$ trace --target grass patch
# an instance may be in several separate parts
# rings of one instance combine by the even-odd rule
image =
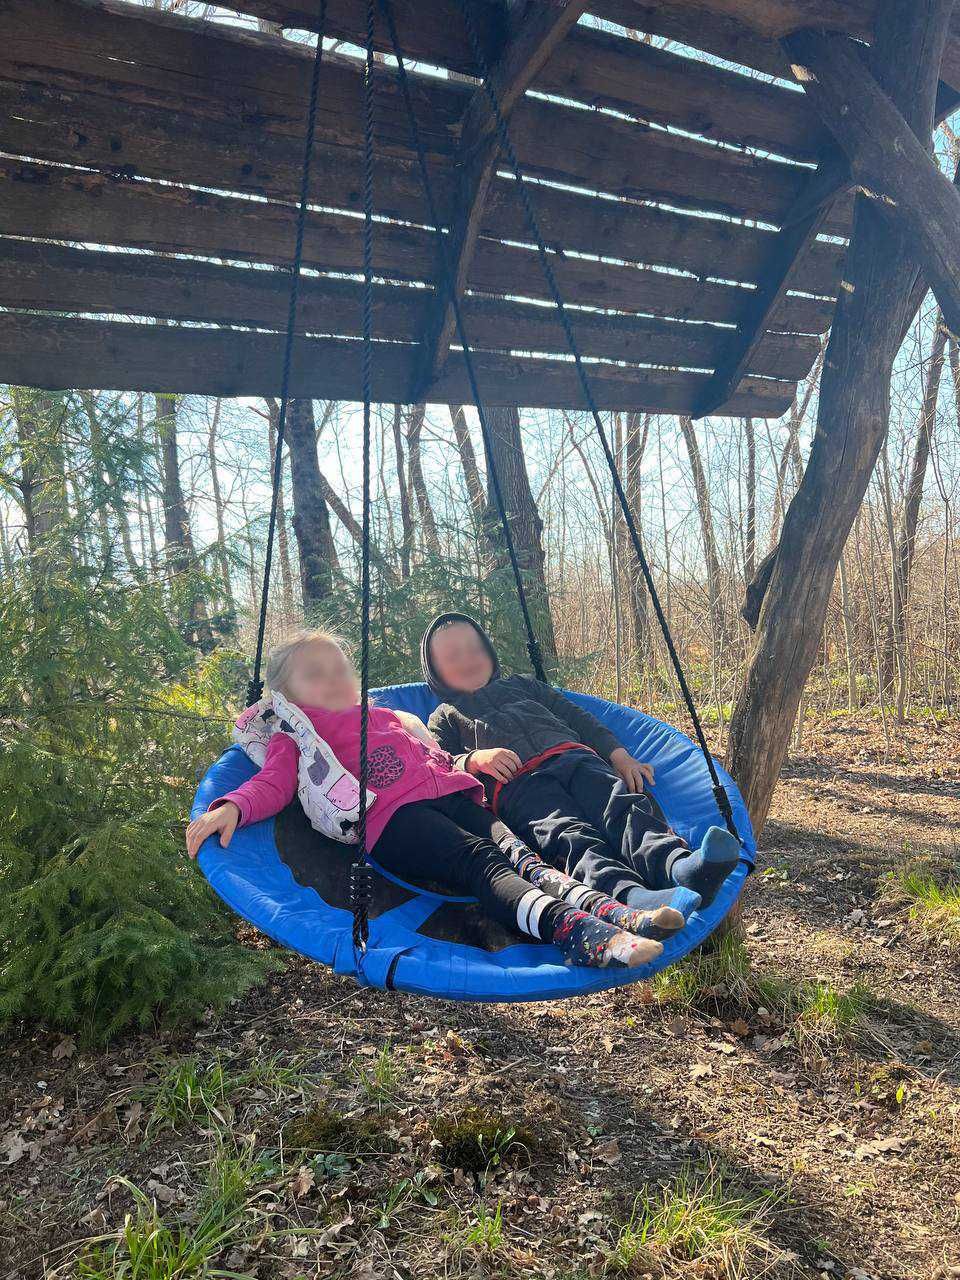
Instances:
[[[258,1224],[250,1206],[257,1169],[250,1155],[218,1151],[211,1165],[206,1185],[188,1219],[170,1218],[160,1212],[155,1200],[128,1179],[118,1178],[117,1183],[127,1189],[135,1202],[119,1231],[87,1241],[76,1265],[77,1280],[212,1280],[237,1274],[217,1265],[222,1254],[250,1236]]]
[[[498,1203],[496,1209],[491,1212],[483,1202],[479,1202],[475,1211],[467,1221],[453,1230],[447,1238],[456,1255],[465,1252],[489,1256],[500,1252],[504,1244],[504,1237],[502,1203]]]
[[[801,1049],[820,1051],[832,1044],[856,1041],[866,1028],[868,1016],[878,1005],[872,991],[858,983],[843,992],[823,982],[755,970],[744,942],[731,934],[721,939],[711,952],[699,952],[655,976],[653,983],[654,996],[663,1004],[701,1010],[716,1015],[746,1019],[759,1018],[762,1026],[776,1025],[790,1032]]]
[[[354,1061],[352,1072],[357,1083],[368,1099],[379,1108],[394,1105],[399,1101],[401,1086],[400,1074],[390,1044],[384,1044],[370,1066],[363,1060]]]
[[[195,1057],[188,1057],[158,1068],[155,1078],[136,1090],[131,1096],[149,1108],[148,1134],[160,1128],[176,1128],[191,1120],[218,1121],[222,1126],[230,1123],[225,1113],[246,1091],[259,1090],[278,1100],[292,1089],[301,1089],[306,1078],[301,1066],[293,1062],[283,1062],[278,1055],[235,1070],[218,1055],[203,1064]]]
[[[433,1138],[437,1144],[436,1157],[439,1163],[449,1168],[458,1168],[477,1174],[489,1173],[504,1165],[530,1164],[536,1154],[544,1149],[544,1140],[531,1129],[521,1124],[512,1122],[500,1114],[474,1107],[437,1118],[432,1125]]]
[[[960,947],[960,880],[942,880],[929,870],[919,867],[909,867],[895,875],[894,883],[899,895],[908,902],[910,917],[923,931],[936,938]]]
[[[636,1196],[629,1219],[622,1225],[606,1262],[610,1271],[631,1273],[662,1262],[692,1262],[717,1264],[726,1277],[748,1276],[752,1263],[775,1252],[765,1238],[780,1196],[775,1191],[747,1192],[731,1185],[714,1169],[698,1171],[688,1166],[669,1184],[645,1188]]]

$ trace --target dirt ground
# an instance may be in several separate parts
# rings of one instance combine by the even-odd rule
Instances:
[[[257,992],[195,1031],[128,1037],[107,1052],[91,1054],[57,1033],[6,1041],[0,1100],[0,1272],[3,1277],[134,1276],[155,1280],[220,1273],[269,1280],[302,1277],[524,1276],[568,1280],[615,1273],[644,1277],[808,1277],[937,1280],[960,1275],[960,953],[942,937],[920,930],[891,889],[886,874],[919,855],[955,871],[960,810],[960,725],[912,724],[889,752],[880,725],[838,719],[808,735],[784,774],[745,900],[746,947],[753,972],[821,982],[828,991],[865,993],[867,1013],[849,1034],[805,1032],[754,1001],[702,983],[684,1000],[668,985],[640,985],[573,1003],[486,1007],[448,1005],[362,990],[298,958]],[[245,1159],[242,1226],[198,1268],[123,1270],[84,1239],[112,1236],[135,1207],[132,1183],[165,1223],[197,1224],[202,1183],[228,1143]],[[726,1235],[722,1206],[698,1227],[689,1189],[740,1206]],[[209,1080],[210,1063],[221,1065],[216,1086],[197,1091],[189,1080]],[[459,1116],[467,1136],[450,1133],[441,1122]]]

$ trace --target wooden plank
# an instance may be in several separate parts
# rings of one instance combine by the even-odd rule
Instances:
[[[448,232],[437,255],[437,280],[447,282],[437,293],[422,334],[424,385],[434,384],[446,361],[456,328],[456,309],[465,292],[481,235],[485,210],[495,179],[495,171],[500,149],[496,120],[485,87],[477,87],[464,115],[456,165],[459,175],[458,193]],[[491,79],[505,120],[584,9],[584,4],[576,0],[524,9],[522,24],[516,32],[511,29],[504,47],[492,65]]]
[[[234,198],[153,183],[116,181],[107,176],[0,158],[0,234],[286,263],[290,260],[295,212],[292,207]],[[559,282],[570,302],[691,319],[734,323],[742,305],[742,289],[654,270],[616,267],[580,258],[557,257],[556,266]],[[545,298],[549,297],[535,252],[482,239],[478,246],[470,287],[492,293]],[[354,271],[362,265],[361,221],[344,215],[310,214],[305,240],[304,263],[316,269]],[[433,280],[432,234],[414,227],[377,227],[374,265],[389,263],[391,275],[422,280]],[[798,296],[787,301],[788,317],[781,326],[808,333],[820,332],[829,322],[831,305]]]
[[[788,79],[792,77],[778,44],[780,37],[807,26],[842,31],[868,41],[872,38],[877,0],[762,0],[711,0],[693,5],[687,0],[591,0],[590,12],[626,27],[645,32],[710,52],[729,61]],[[941,74],[947,83],[960,90],[960,12],[953,13]]]
[[[289,284],[287,272],[234,267],[205,261],[73,248],[49,243],[0,239],[0,304],[8,308],[155,317],[176,320],[251,326],[278,331],[285,327]],[[687,368],[713,368],[728,331],[709,325],[684,324],[623,316],[598,316],[572,310],[571,317],[580,348],[585,355]],[[552,308],[467,296],[463,307],[469,342],[479,349],[563,353],[566,343]],[[357,281],[302,276],[298,314],[300,331],[333,335],[360,336],[362,289]],[[374,286],[373,336],[403,342],[422,330],[433,295],[429,290]],[[758,351],[750,373],[792,381],[804,375],[816,353],[817,341],[771,334]]]
[[[916,245],[916,254],[941,307],[945,322],[953,334],[960,335],[960,190],[944,176],[925,146],[874,78],[855,44],[844,37],[830,37],[804,30],[786,38],[785,45],[796,61],[813,73],[805,89],[850,161],[851,171],[885,214],[895,219]]]
[[[114,389],[228,396],[266,396],[279,394],[283,335],[46,317],[8,312],[0,314],[0,381],[27,386]],[[477,370],[486,403],[546,407],[580,407],[579,385],[571,363],[477,353]],[[598,407],[607,410],[639,409],[655,412],[686,412],[696,400],[703,377],[660,370],[636,370],[632,376],[617,366],[590,365]],[[290,389],[294,396],[357,400],[361,390],[359,341],[299,338],[295,343]],[[373,386],[376,399],[385,404],[408,399],[416,348],[385,344],[375,353]],[[779,416],[789,407],[794,389],[790,383],[751,379],[727,408],[734,415]],[[471,402],[462,359],[453,356],[430,396],[437,403]]]
[[[195,117],[187,133],[213,132],[224,158],[208,170],[209,185],[290,199],[298,189],[294,175],[306,99],[305,80],[308,70],[303,48],[276,40],[268,49],[248,49],[235,35],[181,19],[175,29],[156,22],[156,13],[112,0],[54,0],[37,11],[36,0],[11,0],[0,13],[0,74],[10,80],[77,89],[77,77],[99,77],[112,103],[118,94]],[[516,111],[512,138],[528,172],[568,184],[630,197],[774,222],[795,198],[805,172],[790,165],[771,163],[589,111],[527,98]],[[359,65],[331,64],[325,73],[323,107],[319,123],[321,140],[342,147],[341,162],[353,166],[350,181],[356,191],[357,154],[362,139]],[[440,165],[450,163],[470,86],[421,75],[413,78],[418,114]],[[383,69],[382,109],[378,109],[378,154],[412,161],[404,116],[398,110],[392,73]],[[137,167],[140,142],[125,154],[118,122],[113,165]],[[121,51],[129,44],[144,61]],[[286,152],[276,138],[286,138]]]
[[[807,161],[816,160],[826,133],[799,93],[701,61],[686,55],[602,31],[579,28],[561,45],[536,81],[536,89],[619,111],[716,140]]]
[[[258,141],[255,162],[238,129],[182,116],[168,108],[126,106],[120,113],[105,93],[72,92],[0,80],[0,114],[5,118],[4,141],[7,151],[70,164],[230,189],[252,184],[262,195],[264,174],[291,195],[299,163],[298,144],[286,139],[270,139],[269,151]],[[721,263],[724,278],[756,283],[762,276],[772,232],[725,220],[680,214],[647,205],[539,186],[534,193],[541,227],[550,246],[668,266],[700,275],[716,274]],[[378,210],[392,217],[421,222],[428,220],[419,178],[412,163],[385,156],[379,160],[375,193]],[[356,208],[360,189],[358,155],[322,145],[316,148],[314,194],[335,207]],[[484,234],[523,240],[528,229],[512,180],[495,179],[480,228]],[[809,292],[833,294],[837,286],[837,246],[816,245],[807,265]],[[442,215],[446,216],[453,198],[454,172],[436,165],[430,168]]]
[[[726,14],[711,12],[691,5],[688,0],[591,0],[590,13],[626,28],[659,37],[707,52],[733,63],[789,80],[792,76],[777,41],[760,36],[748,26]]]

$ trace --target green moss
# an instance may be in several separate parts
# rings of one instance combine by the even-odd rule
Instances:
[[[397,1144],[385,1134],[389,1113],[374,1110],[358,1113],[342,1113],[325,1103],[320,1103],[303,1115],[289,1122],[284,1129],[284,1143],[289,1148],[306,1151],[335,1152],[363,1155],[395,1151]]]
[[[437,1161],[447,1167],[482,1173],[500,1165],[517,1165],[531,1162],[535,1155],[545,1153],[544,1139],[528,1127],[513,1121],[499,1113],[472,1107],[436,1119],[432,1126],[433,1137],[439,1146],[436,1152]]]

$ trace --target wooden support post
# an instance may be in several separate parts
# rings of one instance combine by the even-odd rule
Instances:
[[[482,86],[472,96],[463,119],[457,165],[459,176],[459,190],[445,253],[451,287],[459,300],[465,291],[490,189],[494,180],[499,144],[486,92]],[[559,43],[588,6],[584,0],[531,0],[514,19],[505,47],[493,69],[492,80],[504,118],[508,117]],[[424,357],[419,385],[410,399],[420,401],[443,370],[455,329],[455,317],[451,299],[443,290],[437,290],[437,302],[428,319],[423,343]]]
[[[785,38],[784,44],[813,104],[849,159],[852,173],[866,196],[895,221],[913,242],[918,259],[942,309],[947,327],[955,334],[960,333],[960,191],[943,174],[931,156],[927,138],[920,139],[871,73],[857,45],[848,38],[803,30]]]
[[[750,295],[740,319],[704,391],[694,416],[699,418],[715,412],[731,398],[743,377],[750,372],[773,314],[783,300],[798,261],[813,243],[824,224],[835,199],[849,187],[852,181],[848,164],[840,155],[833,156],[814,173],[788,213],[772,248],[765,277]]]
[[[842,290],[825,360],[814,441],[801,484],[786,514],[745,682],[731,717],[728,762],[749,807],[755,830],[762,829],[786,752],[808,674],[815,658],[839,559],[886,438],[892,366],[908,314],[917,303],[915,245],[880,210],[876,201],[858,200],[845,274],[851,288]],[[875,39],[869,58],[878,83],[918,139],[932,132],[939,71],[954,0],[878,0]]]
[[[732,335],[704,392],[695,417],[702,417],[717,411],[735,392],[740,380],[752,369],[772,316],[792,283],[797,263],[812,246],[823,227],[836,200],[856,183],[850,160],[842,149],[834,148],[825,156],[781,222],[781,229],[772,248],[764,277],[750,296],[736,330]],[[960,93],[941,81],[938,87],[935,114],[937,124],[960,107]],[[792,56],[785,47],[786,56]]]

